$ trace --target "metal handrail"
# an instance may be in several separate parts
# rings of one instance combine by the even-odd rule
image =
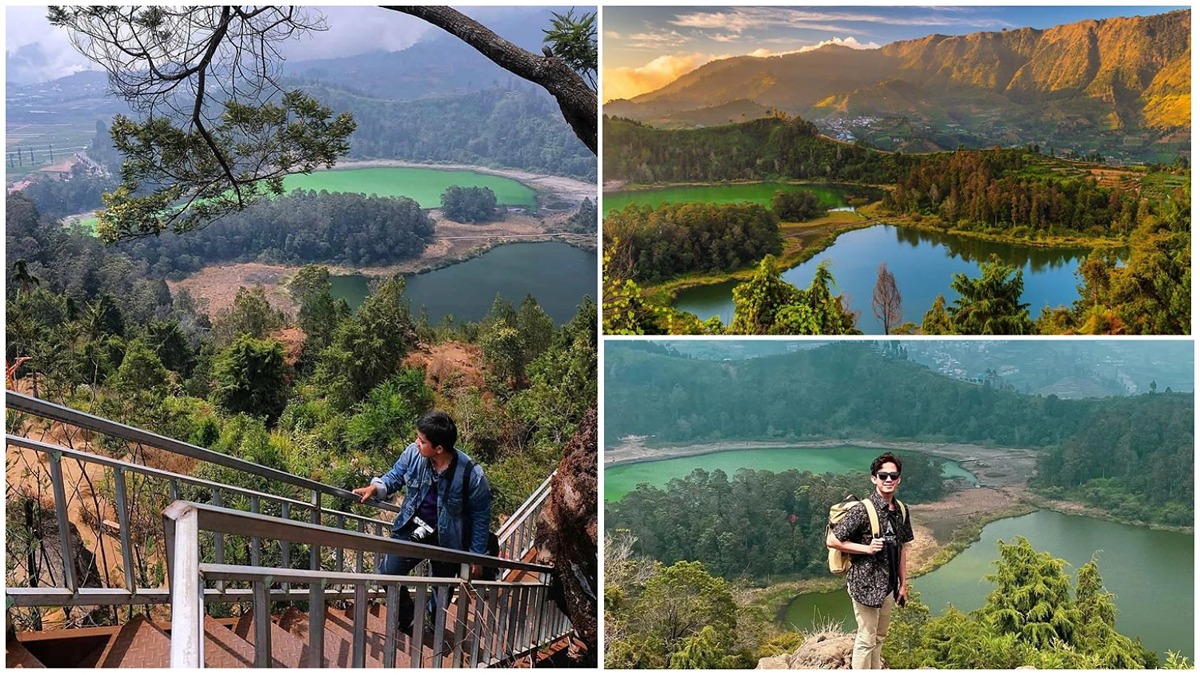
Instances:
[[[54,504],[62,560],[60,588],[42,586],[33,591],[8,593],[15,606],[72,606],[130,604],[158,604],[170,602],[166,589],[138,589],[135,576],[134,547],[130,534],[132,509],[127,494],[127,482],[130,474],[169,481],[171,498],[178,498],[180,484],[208,490],[216,503],[221,503],[227,493],[249,498],[251,510],[256,511],[265,503],[278,503],[282,513],[288,513],[290,507],[309,511],[312,520],[328,517],[343,525],[348,519],[362,529],[372,526],[377,533],[389,531],[390,522],[321,506],[315,496],[312,503],[215,482],[13,435],[6,433],[6,444],[28,449],[48,457],[52,486],[55,495]],[[74,572],[74,543],[69,535],[70,527],[66,494],[61,464],[65,458],[110,469],[115,493],[114,508],[118,521],[124,589],[98,588],[82,588]],[[262,551],[261,539],[256,537],[251,540],[251,561],[257,561]],[[218,539],[215,544],[218,562],[224,559],[224,539]],[[340,570],[344,559],[344,550],[336,550],[336,564]],[[314,551],[309,560],[310,567],[315,568],[321,563]],[[290,559],[290,544],[282,550],[285,561]],[[361,570],[366,563],[361,554],[356,565]]]
[[[554,470],[543,482],[518,508],[498,530],[497,537],[502,545],[525,520],[536,512],[544,502],[550,491],[551,482],[558,470]]]
[[[27,395],[9,390],[5,392],[7,408],[72,425],[76,427],[157,448],[180,455],[230,468],[264,478],[281,482],[341,499],[359,501],[360,497],[350,491],[210,450],[188,443],[133,427]],[[367,502],[381,509],[398,513],[402,508],[387,502],[371,499]]]
[[[331,585],[352,585],[355,590],[352,667],[363,667],[366,655],[367,603],[370,585],[383,586],[387,599],[387,626],[395,625],[398,618],[399,594],[402,585],[413,585],[416,592],[415,607],[423,607],[429,594],[439,593],[448,598],[451,588],[464,587],[457,605],[453,643],[453,666],[493,663],[555,640],[570,630],[569,620],[548,600],[550,567],[428,546],[178,500],[163,511],[172,568],[172,667],[201,667],[203,663],[202,631],[204,580],[251,582],[255,620],[255,666],[271,666],[269,618],[270,584],[308,584],[310,595],[309,667],[322,666],[325,587]],[[200,532],[279,538],[320,547],[339,547],[459,563],[462,579],[284,569],[199,563],[199,544]],[[469,566],[500,564],[538,574],[537,583],[467,582]],[[424,615],[419,611],[413,631],[412,667],[420,667],[424,635]],[[438,612],[435,618],[433,652],[436,666],[441,664],[446,614]],[[395,667],[396,635],[389,629],[383,647],[384,666]],[[462,650],[468,625],[476,637],[468,655]],[[521,622],[535,613],[537,620]]]
[[[466,565],[480,565],[486,567],[503,567],[547,575],[554,569],[550,566],[511,560],[480,554],[421,544],[314,524],[304,523],[230,509],[179,500],[167,507],[163,512],[164,524],[168,533],[168,550],[172,549],[171,531],[174,523],[191,511],[197,513],[200,530],[216,533],[276,539],[326,548],[336,548],[393,555]]]
[[[6,434],[6,443],[48,454],[57,453],[61,456],[116,469],[121,469],[151,477],[177,481],[200,487],[223,490],[231,493],[290,504],[305,509],[313,508],[314,504],[289,497],[273,495],[250,489],[225,484],[124,461],[9,434]],[[319,507],[322,513],[336,516],[338,515],[390,527],[393,522],[373,518],[331,508]]]
[[[552,480],[557,472],[553,472],[504,524],[497,536],[499,543],[501,556],[511,560],[521,560],[533,547],[536,535],[537,517],[550,493]]]

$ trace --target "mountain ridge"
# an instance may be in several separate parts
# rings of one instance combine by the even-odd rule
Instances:
[[[606,104],[606,113],[664,126],[696,126],[685,114],[740,99],[817,121],[849,114],[912,118],[931,127],[961,124],[972,131],[979,146],[1012,142],[1016,138],[1065,145],[1080,144],[1081,151],[1096,150],[1089,137],[1108,132],[1137,136],[1137,142],[1153,147],[1190,128],[1190,8],[1155,15],[1086,20],[1043,29],[1027,28],[952,36],[937,34],[892,43],[869,51],[831,45],[807,52],[765,58],[742,56],[710,62],[657,90]],[[1108,138],[1106,147],[1121,148],[1125,138]]]

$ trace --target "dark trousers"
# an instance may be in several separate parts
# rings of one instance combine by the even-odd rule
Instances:
[[[406,575],[425,559],[387,554],[380,565],[380,573],[399,576]],[[414,615],[414,603],[405,586],[401,586],[398,627],[405,628],[411,626]],[[454,577],[461,567],[457,563],[431,561],[433,577]],[[441,607],[447,606],[454,590],[452,588],[443,601],[439,599],[440,592],[431,594],[426,605],[426,610],[430,622],[436,616],[435,612]],[[406,529],[392,533],[392,538],[400,541],[411,542],[411,532]],[[417,543],[432,545],[438,545],[436,533]]]

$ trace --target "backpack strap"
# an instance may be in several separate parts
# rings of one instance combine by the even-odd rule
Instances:
[[[468,488],[469,480],[474,468],[474,462],[468,459],[464,465],[461,482],[462,523],[463,541],[466,547],[462,550],[469,551],[473,535],[472,528],[473,524],[470,514],[470,508],[468,496]]]
[[[902,519],[902,523],[908,523],[908,510],[906,504],[896,498],[894,501],[898,504],[901,513]]]
[[[879,537],[880,531],[879,517],[874,504],[868,499],[864,499],[860,501],[864,506],[868,515],[871,527],[872,537],[875,538]]]

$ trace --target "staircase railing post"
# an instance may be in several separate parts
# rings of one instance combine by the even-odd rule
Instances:
[[[309,660],[305,667],[312,668],[324,668],[324,635],[326,606],[325,601],[325,585],[323,580],[321,583],[314,583],[310,585],[309,592]]]
[[[59,539],[60,545],[64,586],[71,591],[76,591],[78,587],[75,575],[75,560],[70,532],[70,525],[67,510],[67,501],[61,465],[61,455],[54,453],[50,455],[50,469],[57,525],[59,532]]]
[[[164,514],[174,522],[173,576],[171,590],[172,605],[171,610],[172,623],[170,663],[172,668],[202,668],[202,586],[199,573],[199,525],[197,512],[190,504],[177,502],[167,507]]]

